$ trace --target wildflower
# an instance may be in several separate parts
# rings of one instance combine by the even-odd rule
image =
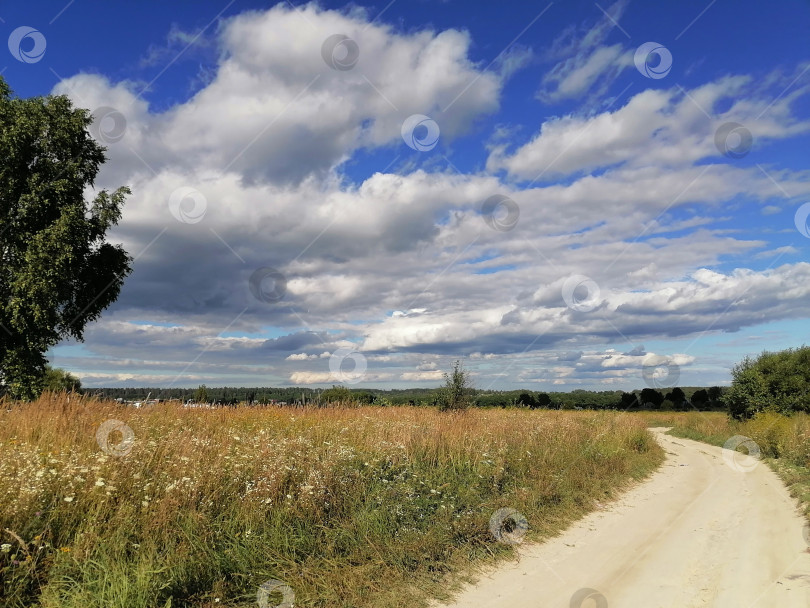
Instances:
[[[105,484],[105,483],[102,478],[95,481],[95,486],[100,487],[104,486]]]
[[[64,501],[69,503],[73,501],[74,499],[74,497],[72,496],[68,496],[63,498]]]
[[[10,550],[12,545],[7,543],[3,543],[0,547],[0,552],[5,553],[9,553]]]

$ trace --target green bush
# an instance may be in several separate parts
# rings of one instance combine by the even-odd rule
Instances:
[[[440,411],[457,410],[463,410],[468,408],[472,404],[473,398],[473,391],[469,372],[464,369],[460,361],[456,361],[452,371],[444,374],[445,384],[439,392],[438,397],[438,403]]]
[[[748,419],[758,412],[771,411],[787,414],[800,411],[810,412],[810,347],[802,346],[801,348],[784,350],[779,352],[764,352],[755,359],[747,357],[732,369],[732,383],[728,391],[724,394],[723,399],[731,416],[737,419]]]
[[[50,366],[46,366],[43,382],[43,390],[55,392],[60,392],[64,391],[71,392],[81,392],[81,383],[79,379],[68,372],[60,368],[54,368]]]

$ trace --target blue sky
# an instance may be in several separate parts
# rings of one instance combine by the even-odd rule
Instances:
[[[455,358],[464,360],[479,388],[552,390],[640,388],[651,380],[697,386],[728,383],[730,367],[745,355],[807,343],[810,287],[807,228],[795,219],[810,198],[807,152],[810,141],[810,2],[789,0],[773,5],[750,1],[496,3],[401,1],[373,4],[220,2],[126,3],[77,0],[0,5],[0,26],[9,43],[0,60],[1,73],[18,96],[65,94],[96,117],[91,132],[109,151],[96,188],[132,187],[122,221],[111,236],[135,257],[134,270],[116,303],[87,330],[84,344],[64,343],[50,352],[51,361],[78,374],[87,386],[350,385],[390,388],[436,385]]]

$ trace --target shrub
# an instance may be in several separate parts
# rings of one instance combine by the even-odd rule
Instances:
[[[722,398],[731,416],[737,419],[748,419],[758,412],[774,411],[786,414],[799,411],[810,412],[810,352],[810,347],[795,348],[777,352],[764,352],[755,359],[747,357],[732,369],[732,384]]]
[[[463,410],[468,408],[472,402],[472,388],[469,372],[464,369],[460,361],[456,360],[453,369],[450,374],[444,373],[445,385],[439,392],[438,399],[438,403],[440,411],[456,410]]]
[[[68,392],[81,392],[81,383],[79,379],[63,369],[46,366],[44,377],[43,390],[55,392],[67,391]]]

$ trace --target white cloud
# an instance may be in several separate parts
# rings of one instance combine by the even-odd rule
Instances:
[[[603,43],[621,17],[628,3],[628,0],[619,0],[609,7],[604,15],[599,18],[598,22],[584,33],[573,27],[565,29],[554,42],[548,54],[551,59],[559,60],[544,77],[538,95],[545,102],[552,103],[571,98],[583,98],[586,94],[597,95],[605,92],[608,87],[623,70],[633,65],[632,52],[621,44],[607,46]],[[594,15],[598,14],[595,6]]]
[[[442,138],[449,140],[465,132],[479,115],[497,110],[502,80],[498,73],[480,71],[468,60],[469,34],[452,29],[439,32],[424,30],[402,35],[383,23],[368,23],[359,12],[349,15],[318,8],[314,3],[297,10],[280,3],[270,10],[245,12],[226,21],[220,32],[221,58],[214,79],[190,99],[160,114],[146,114],[144,102],[135,99],[131,82],[111,85],[101,76],[81,74],[58,83],[53,92],[69,94],[87,107],[112,106],[127,118],[127,135],[110,149],[111,164],[146,170],[145,164],[163,171],[168,164],[190,172],[234,173],[247,182],[299,183],[311,176],[325,176],[358,149],[401,143],[401,125],[408,116],[419,113],[431,116],[440,126]],[[320,54],[324,40],[337,33],[351,37],[359,47],[359,58],[353,69],[344,71],[331,69]]]
[[[223,52],[210,83],[188,100],[158,112],[137,96],[138,85],[81,73],[57,85],[84,106],[119,108],[128,122],[123,140],[109,145],[110,161],[99,178],[99,186],[132,185],[133,192],[114,237],[138,258],[118,302],[86,334],[95,359],[75,357],[105,374],[118,374],[126,360],[145,379],[169,369],[189,383],[223,374],[270,383],[309,384],[336,383],[325,360],[338,347],[358,347],[370,364],[363,383],[436,382],[454,358],[465,358],[485,377],[544,382],[613,382],[636,373],[640,355],[609,353],[608,343],[700,335],[703,330],[730,331],[766,320],[803,318],[807,313],[809,266],[800,262],[765,271],[716,269],[724,264],[747,265],[747,255],[765,258],[798,253],[792,246],[734,232],[737,218],[755,208],[769,214],[787,207],[783,190],[795,197],[810,194],[807,172],[724,162],[714,144],[714,132],[721,123],[735,119],[751,129],[757,146],[806,132],[808,124],[796,118],[790,104],[806,91],[800,84],[780,98],[768,94],[764,82],[745,75],[724,77],[683,93],[677,88],[642,91],[618,108],[585,117],[577,113],[546,120],[530,142],[512,148],[516,130],[506,126],[484,169],[460,173],[443,165],[441,149],[427,163],[385,168],[398,154],[415,156],[401,141],[400,124],[410,113],[428,113],[440,123],[442,140],[468,133],[478,118],[499,108],[502,81],[529,55],[524,53],[495,73],[469,61],[470,35],[457,30],[400,32],[378,20],[371,25],[362,11],[344,14],[307,5],[300,14],[281,4],[268,11],[246,12],[226,22],[217,36]],[[548,82],[550,95],[563,97],[601,89],[624,59],[620,46],[603,44],[611,25],[602,22],[579,43],[575,35],[554,45],[559,67]],[[566,277],[586,274],[600,286],[600,306],[588,313],[568,310],[560,292]],[[334,32],[355,38],[361,53],[353,70],[333,71],[321,58],[321,43]],[[519,206],[519,220],[512,231],[493,230],[481,217],[481,204],[492,194],[505,194]],[[275,267],[286,277],[286,293],[278,304],[255,300],[247,280],[260,267]],[[207,203],[198,223],[179,223],[169,211],[169,197],[182,186],[197,189]],[[353,182],[342,171],[367,152],[376,152]],[[688,366],[694,354],[681,352],[676,359]],[[544,171],[542,181],[520,186]],[[610,8],[618,19],[625,4]],[[785,88],[778,77],[767,86]],[[493,173],[505,170],[507,182]]]
[[[635,95],[621,108],[586,117],[570,115],[546,121],[537,135],[512,153],[508,152],[503,144],[494,145],[487,163],[488,170],[505,169],[511,176],[522,179],[548,179],[618,165],[671,168],[688,166],[706,157],[721,157],[715,141],[715,133],[723,123],[738,122],[750,131],[757,145],[761,145],[768,140],[789,137],[810,130],[810,121],[801,121],[792,116],[789,108],[796,95],[806,93],[807,88],[801,88],[789,99],[782,99],[776,103],[745,76],[730,76],[683,93],[677,87],[667,90],[646,90]],[[728,110],[710,119],[703,112],[711,113],[723,100],[736,100]]]

